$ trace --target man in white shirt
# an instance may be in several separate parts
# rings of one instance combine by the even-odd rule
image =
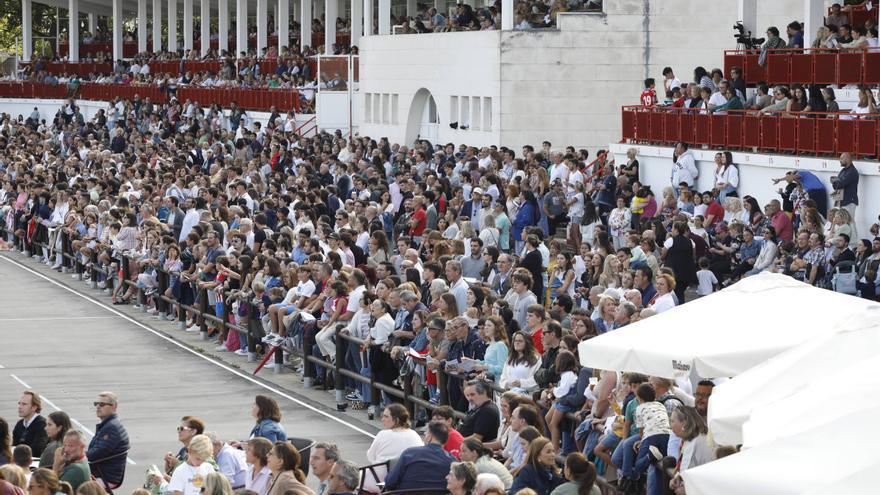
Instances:
[[[452,260],[446,263],[445,273],[449,287],[449,292],[454,295],[457,303],[459,314],[465,314],[467,307],[467,298],[468,284],[462,279],[462,267],[460,261]]]
[[[247,468],[244,451],[235,449],[227,443],[223,441],[216,432],[205,432],[206,436],[211,439],[212,443],[215,461],[219,468],[220,473],[226,477],[234,490],[245,486],[245,479]]]
[[[663,70],[664,82],[663,80],[664,90],[664,98],[665,96],[665,92],[671,91],[675,87],[681,88],[682,84],[680,80],[676,78],[672,68],[670,67],[665,67]]]
[[[549,179],[551,183],[557,179],[564,183],[568,181],[569,169],[563,162],[563,157],[562,152],[551,152],[551,157],[552,164],[549,171],[550,175]]]

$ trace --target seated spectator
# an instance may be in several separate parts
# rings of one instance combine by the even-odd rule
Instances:
[[[354,463],[344,460],[339,460],[333,464],[326,493],[337,495],[355,495],[360,484],[360,473],[358,468]]]
[[[68,483],[59,481],[57,474],[51,469],[47,468],[39,468],[32,473],[28,486],[27,492],[3,479],[0,479],[0,493],[7,495],[25,495],[25,493],[32,495],[54,495],[60,493],[67,495],[73,495],[74,491]]]
[[[449,429],[447,442],[444,445],[444,449],[456,459],[460,459],[460,454],[463,437],[453,426],[455,419],[455,411],[449,406],[439,406],[433,410],[431,420],[445,423]]]
[[[235,449],[230,445],[221,439],[216,432],[206,432],[205,435],[212,441],[213,457],[219,468],[219,472],[225,476],[233,489],[238,489],[244,487],[246,483],[247,466],[245,461],[246,454],[240,450]]]
[[[421,490],[443,489],[446,483],[445,473],[449,473],[449,466],[453,464],[455,460],[443,447],[448,439],[448,427],[445,423],[432,421],[428,426],[425,436],[425,446],[411,447],[403,451],[386,478],[385,485],[385,490]]]
[[[339,460],[339,450],[337,446],[331,443],[319,442],[312,447],[311,455],[309,460],[310,472],[319,481],[317,495],[323,495],[331,493],[327,491],[330,484],[330,478],[333,465]]]
[[[251,416],[256,420],[256,424],[250,432],[249,439],[260,437],[267,438],[270,442],[285,441],[287,440],[286,434],[281,424],[281,411],[276,401],[269,397],[261,395],[256,395],[254,401],[251,411]]]
[[[489,388],[483,381],[473,380],[466,384],[464,392],[470,407],[466,417],[458,429],[459,433],[466,439],[471,437],[481,441],[489,442],[496,439],[500,425],[500,413],[496,405],[489,395]]]
[[[451,495],[471,495],[476,484],[477,474],[475,467],[471,463],[463,462],[456,462],[451,465],[446,478],[446,488]]]
[[[268,495],[315,495],[313,491],[305,485],[306,477],[300,467],[301,458],[299,452],[289,442],[279,441],[274,446],[268,455],[268,466],[272,472],[269,483]]]
[[[408,411],[402,405],[394,403],[385,408],[381,417],[384,429],[377,434],[367,452],[367,460],[369,464],[377,464],[396,459],[408,448],[422,446],[423,442],[417,433],[410,428]],[[385,468],[379,466],[376,471],[377,480],[372,474],[368,474],[364,485],[365,490],[373,492],[377,491],[376,483],[384,481],[387,472]]]
[[[540,495],[548,495],[565,481],[560,477],[556,463],[556,451],[549,439],[541,437],[531,442],[525,463],[514,473],[515,477],[509,493],[515,493],[524,488],[530,488]]]
[[[245,451],[246,455],[247,471],[245,477],[245,489],[252,491],[260,495],[267,495],[269,488],[269,483],[272,472],[268,465],[268,455],[274,445],[268,440],[262,437],[257,437],[247,442]]]
[[[491,450],[484,447],[482,442],[473,438],[469,438],[462,443],[461,454],[461,461],[473,463],[476,469],[479,474],[487,473],[496,475],[503,484],[504,491],[509,489],[513,482],[513,478],[509,470],[500,462],[494,458]]]
[[[601,491],[596,484],[597,475],[595,467],[583,454],[575,452],[570,454],[566,457],[564,471],[563,471],[566,482],[560,485],[551,492],[551,495],[600,495]]]
[[[195,435],[190,441],[187,447],[187,460],[176,467],[165,490],[176,495],[196,495],[200,493],[199,479],[205,479],[209,474],[217,472],[214,465],[207,461],[212,460],[213,452],[213,447],[209,438],[204,435]]]
[[[70,430],[65,434],[61,451],[61,455],[56,453],[53,469],[60,474],[60,481],[69,483],[75,491],[83,483],[91,479],[91,475],[89,463],[85,456],[86,446],[85,440],[83,434],[77,430]]]

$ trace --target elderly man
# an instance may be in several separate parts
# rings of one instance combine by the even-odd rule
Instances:
[[[75,491],[83,483],[91,479],[91,474],[88,460],[85,453],[86,444],[83,434],[77,430],[68,430],[63,438],[62,447],[55,451],[55,456],[53,465],[53,469],[59,476],[60,481],[70,483]]]
[[[355,495],[359,486],[360,480],[360,473],[359,469],[354,463],[344,460],[339,460],[333,464],[330,472],[329,481],[329,485],[325,493],[333,495]]]
[[[206,432],[205,435],[211,440],[213,448],[213,455],[220,472],[226,477],[233,489],[237,489],[245,486],[245,480],[247,469],[244,451],[236,449],[221,439],[218,433],[214,432]]]
[[[118,403],[116,394],[112,392],[102,392],[94,403],[96,410],[96,416],[102,421],[96,426],[95,435],[89,444],[86,455],[89,460],[92,475],[105,485],[112,489],[120,486],[123,480],[126,464],[127,453],[130,447],[129,438],[127,432],[119,420],[117,414]]]

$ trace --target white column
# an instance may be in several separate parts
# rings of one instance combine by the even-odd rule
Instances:
[[[276,18],[276,22],[278,38],[278,46],[277,48],[279,56],[282,52],[282,48],[286,46],[289,48],[289,44],[290,6],[290,0],[278,0],[278,14]]]
[[[514,0],[502,0],[502,23],[501,30],[512,30],[514,26]]]
[[[69,20],[68,38],[69,48],[69,53],[68,57],[69,61],[74,62],[79,61],[79,24],[78,19],[79,15],[78,0],[68,0]]]
[[[824,24],[824,20],[825,6],[823,0],[804,0],[804,15],[803,36],[805,43],[814,36],[818,28]]]
[[[738,0],[737,11],[737,20],[741,21],[747,31],[751,30],[754,37],[758,37],[759,32],[757,25],[757,0]]]
[[[387,35],[391,33],[390,17],[391,13],[391,4],[390,0],[378,0],[378,35]]]
[[[173,52],[177,51],[178,46],[177,29],[177,0],[168,0],[168,23],[167,27],[168,39],[168,51]]]
[[[336,26],[335,22],[337,15],[338,4],[336,0],[325,0],[325,49],[324,54],[333,55],[333,46],[336,41]]]
[[[112,0],[112,38],[113,56],[114,60],[119,60],[123,58],[123,0]]]
[[[88,26],[89,32],[93,35],[94,35],[97,27],[97,14],[92,13],[88,13]]]
[[[351,32],[350,36],[351,42],[351,46],[358,46],[363,30],[363,0],[351,0]]]
[[[247,11],[247,0],[236,0],[236,58],[240,57],[240,53],[243,52],[247,53],[248,49]]]
[[[137,18],[138,40],[138,53],[147,52],[148,25],[147,14],[147,0],[138,0],[137,5]]]
[[[406,5],[406,16],[409,17],[414,17],[417,13],[417,4],[416,0],[407,0]]]
[[[32,29],[32,0],[22,0],[22,61],[27,62],[31,61],[33,41],[32,38],[33,34]]]
[[[447,14],[446,3],[446,1],[444,0],[434,0],[434,6],[437,10],[440,13],[444,15],[445,18]]]
[[[224,50],[229,51],[229,7],[228,0],[218,0],[218,53],[222,53]]]
[[[152,0],[152,46],[153,52],[161,52],[162,48],[162,0]]]
[[[256,52],[259,57],[262,53],[262,49],[267,47],[267,33],[268,29],[267,10],[267,4],[268,0],[257,0],[257,10],[256,14],[257,30],[257,47]]]
[[[193,46],[193,4],[195,0],[184,0],[183,3],[184,8],[182,28],[183,30],[183,39],[184,37],[183,46],[184,50],[191,50]]]
[[[374,0],[363,0],[363,19],[364,17],[363,26],[364,24],[363,36],[368,36],[373,35],[373,4]]]
[[[201,40],[200,41],[200,52],[202,56],[207,54],[211,44],[210,39],[210,0],[201,0],[200,5],[201,26],[200,33]]]
[[[301,29],[300,48],[312,45],[312,0],[301,0]]]

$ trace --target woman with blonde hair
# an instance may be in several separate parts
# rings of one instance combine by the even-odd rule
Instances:
[[[738,197],[729,196],[724,199],[724,205],[725,214],[723,219],[728,225],[733,221],[741,218],[743,207],[742,202]]]
[[[23,490],[27,490],[27,476],[23,469],[17,465],[11,463],[0,466],[0,476],[7,481]]]
[[[205,495],[232,495],[232,488],[226,476],[218,472],[214,472],[207,475],[202,493]]]
[[[83,483],[78,487],[76,491],[76,495],[108,495],[104,487],[101,483],[96,481],[91,480]],[[137,491],[132,495],[137,495]]]
[[[46,468],[37,468],[31,475],[27,491],[28,495],[56,495],[60,493],[67,495],[73,495],[74,492],[71,485],[66,482],[60,482],[58,476],[52,469]],[[0,492],[5,493],[9,493],[4,490],[0,487]],[[15,493],[25,494],[23,490]],[[17,486],[13,488],[20,490]],[[0,481],[0,485],[4,484]]]
[[[602,273],[599,277],[599,284],[607,288],[618,288],[622,286],[621,275],[621,265],[618,257],[614,254],[609,254],[604,261]]]

